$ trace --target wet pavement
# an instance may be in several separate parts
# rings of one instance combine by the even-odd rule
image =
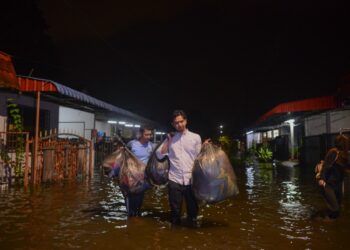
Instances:
[[[202,206],[200,210],[200,225],[193,227],[186,225],[173,227],[168,223],[169,209],[167,201],[167,188],[147,190],[141,217],[127,219],[123,197],[116,183],[105,177],[96,169],[93,180],[48,184],[29,190],[17,187],[0,186],[0,249],[348,249],[350,232],[350,183],[347,177],[345,184],[345,194],[341,217],[337,221],[329,222],[311,218],[316,211],[326,207],[313,180],[312,166],[287,167],[263,164],[256,166],[235,168],[240,192],[238,196],[218,204]]]

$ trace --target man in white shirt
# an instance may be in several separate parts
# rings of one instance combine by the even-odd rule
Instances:
[[[177,132],[172,136],[168,135],[167,139],[157,151],[157,157],[162,158],[166,155],[168,155],[170,163],[168,188],[169,194],[169,200],[171,211],[171,222],[174,224],[181,224],[181,211],[183,199],[185,197],[187,212],[187,218],[191,223],[196,221],[198,210],[197,202],[192,192],[191,187],[192,167],[193,169],[194,162],[201,149],[201,137],[197,134],[192,132],[187,129],[187,117],[184,111],[180,110],[175,110],[172,119],[172,124]]]

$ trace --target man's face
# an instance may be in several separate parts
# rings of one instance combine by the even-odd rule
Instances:
[[[142,138],[143,140],[148,142],[148,140],[149,142],[152,136],[152,131],[151,130],[147,130],[145,129],[142,135]]]
[[[187,120],[182,117],[184,116],[178,115],[180,116],[176,116],[173,121],[172,124],[177,131],[179,132],[183,132],[186,128],[187,124]]]

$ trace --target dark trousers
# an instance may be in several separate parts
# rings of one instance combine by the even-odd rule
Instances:
[[[327,185],[323,188],[322,188],[321,192],[327,204],[328,210],[328,216],[331,218],[335,218],[339,216],[340,212],[340,207],[343,195],[342,185],[337,185],[336,187],[332,187],[329,185]]]
[[[169,180],[168,187],[169,196],[169,200],[171,211],[171,222],[174,224],[179,224],[181,221],[181,212],[183,200],[184,197],[185,199],[187,211],[187,219],[192,222],[196,220],[198,212],[198,207],[197,202],[195,198],[191,189],[191,185],[181,185]]]
[[[144,192],[142,192],[138,194],[130,194],[130,193],[124,196],[125,198],[126,207],[127,211],[129,217],[134,216],[140,216],[141,214],[141,207],[143,202],[144,196]]]

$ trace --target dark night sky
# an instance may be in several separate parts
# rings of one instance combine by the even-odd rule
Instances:
[[[173,109],[182,108],[189,114],[189,128],[208,136],[221,122],[226,126],[226,132],[236,132],[254,122],[260,115],[282,102],[335,93],[337,86],[350,70],[349,8],[342,1],[269,1],[255,0],[223,1],[187,0],[165,1],[149,1],[139,0],[129,1],[39,0],[38,6],[47,25],[47,33],[57,60],[53,63],[46,63],[47,72],[41,69],[47,57],[37,57],[33,75],[39,77],[47,76],[63,84],[86,92],[91,95],[164,124],[168,122]],[[7,52],[16,56],[15,61],[27,59],[29,65],[31,56],[13,46]],[[28,0],[16,2],[34,2]]]

